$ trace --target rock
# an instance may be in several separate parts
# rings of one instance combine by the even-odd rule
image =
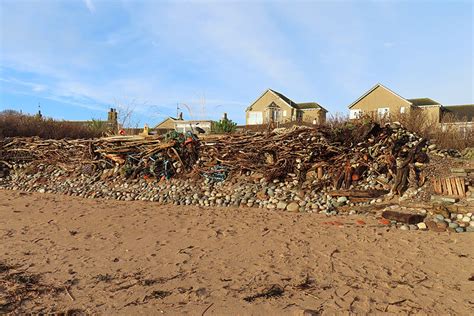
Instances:
[[[401,225],[399,229],[402,230],[406,231],[410,229],[409,228],[407,225]]]
[[[428,228],[430,231],[439,232],[443,232],[445,231],[447,227],[447,223],[443,222],[436,222],[432,220],[426,220],[425,223]]]
[[[451,228],[455,229],[460,226],[456,223],[454,222],[450,222],[448,226]]]
[[[45,193],[45,189],[43,188],[41,188],[37,191],[40,193]]]
[[[467,227],[466,228],[466,232],[474,232],[474,226],[469,226]]]
[[[299,211],[299,207],[298,203],[294,202],[292,202],[287,205],[286,209],[291,212],[297,212]]]
[[[454,230],[458,233],[464,232],[464,228],[462,227],[458,227]]]
[[[274,204],[269,204],[265,207],[267,207],[267,209],[275,209],[277,206]]]
[[[474,221],[470,221],[469,224],[470,227],[474,227]]]
[[[418,230],[418,226],[416,225],[409,225],[409,229],[412,230]]]
[[[445,217],[443,215],[439,214],[435,216],[435,218],[441,221],[444,221]]]
[[[465,216],[462,218],[462,222],[463,222],[467,223],[471,221],[471,218],[467,216]]]
[[[337,199],[337,203],[341,205],[347,202],[348,200],[348,198],[344,196],[342,196]]]
[[[287,203],[283,201],[281,201],[277,203],[276,208],[279,209],[283,210],[286,209],[287,205]]]

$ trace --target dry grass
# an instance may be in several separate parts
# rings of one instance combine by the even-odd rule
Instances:
[[[453,149],[462,150],[470,147],[474,147],[474,129],[460,129],[459,124],[455,124],[456,120],[451,114],[445,114],[442,119],[442,124],[431,121],[424,115],[415,111],[391,117],[393,121],[398,121],[409,130],[425,138],[432,140],[433,143],[436,143],[439,148],[448,149]]]
[[[424,114],[414,111],[413,112],[395,115],[391,115],[390,121],[398,121],[408,130],[413,132],[436,143],[439,148],[446,149],[453,149],[462,150],[470,147],[474,147],[474,129],[467,129],[463,130],[459,128],[459,124],[454,124],[457,120],[450,114],[444,114],[442,124],[431,121]],[[370,116],[365,116],[356,121],[350,120],[347,115],[338,113],[329,116],[324,124],[315,126],[322,127],[326,127],[334,133],[340,136],[341,142],[344,143],[344,138],[353,139],[354,133],[356,133],[361,124],[364,125],[376,121],[382,124],[389,122],[389,119],[377,120]],[[257,132],[268,131],[278,127],[291,127],[295,125],[314,127],[315,125],[308,123],[289,122],[291,123],[269,125],[269,124],[242,126],[238,128],[242,131],[250,131]]]
[[[0,138],[9,137],[28,137],[37,136],[46,139],[84,139],[100,137],[103,133],[102,130],[93,128],[93,126],[86,126],[65,121],[58,121],[48,118],[43,118],[36,116],[22,114],[14,111],[5,111],[0,113]]]

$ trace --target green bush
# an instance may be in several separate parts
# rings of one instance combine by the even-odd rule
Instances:
[[[215,133],[231,133],[235,132],[237,125],[238,124],[229,119],[223,119],[221,120],[212,122],[212,131]]]

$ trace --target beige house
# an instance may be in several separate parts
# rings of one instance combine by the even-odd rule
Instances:
[[[197,132],[197,130],[202,129],[207,133],[211,132],[212,126],[212,120],[184,120],[181,112],[178,117],[179,118],[169,117],[167,118],[155,126],[154,130],[159,134],[164,134],[168,132],[173,130],[184,133],[190,131]]]
[[[296,103],[291,100],[282,94],[271,89],[267,89],[263,94],[246,109],[246,125],[254,125],[274,123],[303,122],[316,124],[325,123],[327,110],[317,103],[316,102]]]
[[[396,117],[400,114],[407,114],[413,111],[428,118],[430,122],[441,123],[448,113],[451,118],[451,123],[462,123],[463,125],[472,126],[474,113],[474,105],[444,106],[435,100],[427,98],[406,99],[391,90],[383,85],[378,83],[349,106],[350,113],[349,114],[350,119],[356,119],[362,116],[369,116],[380,119],[382,118],[389,119],[392,117]]]

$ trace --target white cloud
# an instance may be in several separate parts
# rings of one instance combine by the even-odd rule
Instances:
[[[393,42],[384,42],[383,45],[384,47],[389,48],[394,47],[395,45],[395,43]]]
[[[83,1],[85,5],[89,11],[91,13],[95,13],[96,9],[94,3],[93,4],[92,0],[83,0]]]

